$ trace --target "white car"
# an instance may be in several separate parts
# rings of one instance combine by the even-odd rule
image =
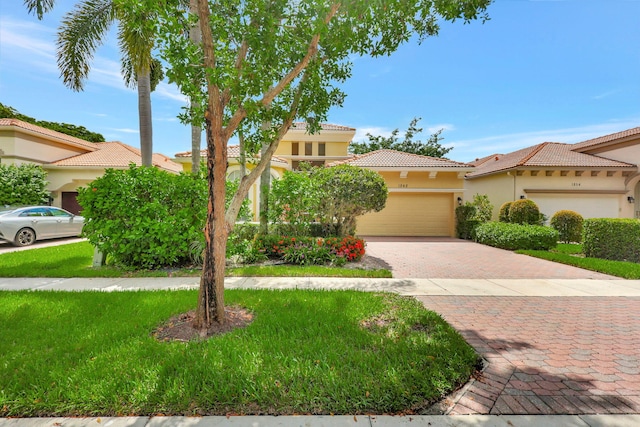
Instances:
[[[15,207],[0,208],[0,240],[6,240],[17,246],[25,246],[33,244],[37,240],[41,240],[64,237],[80,236],[84,223],[84,218],[57,207],[45,206]]]

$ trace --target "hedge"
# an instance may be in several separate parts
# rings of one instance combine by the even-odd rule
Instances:
[[[640,220],[635,219],[611,218],[594,218],[590,219],[586,219],[583,224],[583,251],[586,257],[592,257],[613,260],[633,262],[640,262]]]
[[[529,249],[532,250],[548,250],[557,246],[558,236],[558,232],[550,227],[524,224],[514,224],[498,222],[487,222],[476,227],[475,231],[476,237],[476,241],[483,244],[509,250]]]

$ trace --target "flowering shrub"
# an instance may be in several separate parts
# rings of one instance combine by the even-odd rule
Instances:
[[[343,265],[347,262],[355,262],[361,260],[365,252],[365,241],[352,236],[342,237],[321,238],[303,237],[293,237],[273,235],[262,235],[257,237],[254,242],[254,249],[269,258],[274,259],[282,259],[290,263],[303,265],[332,263],[336,265]]]
[[[361,239],[351,236],[347,236],[345,237],[332,237],[324,240],[324,244],[330,247],[333,254],[338,257],[343,257],[348,262],[355,262],[361,260],[365,253],[365,242]]]

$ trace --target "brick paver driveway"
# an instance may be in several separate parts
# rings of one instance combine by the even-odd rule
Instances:
[[[428,308],[441,314],[483,357],[487,363],[484,371],[446,402],[448,414],[603,414],[640,413],[640,297],[540,297],[470,296],[453,296],[421,296],[417,297]],[[455,239],[383,238],[369,238],[366,252],[389,263],[396,278],[516,279],[612,279],[612,277]]]
[[[366,250],[368,255],[381,259],[390,266],[394,277],[401,278],[448,278],[501,279],[520,278],[539,279],[564,278],[568,279],[587,278],[597,279],[604,278],[611,279],[611,276],[527,256],[463,240],[450,238],[365,237],[367,244]]]

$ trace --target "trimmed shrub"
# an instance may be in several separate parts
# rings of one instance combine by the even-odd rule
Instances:
[[[584,220],[583,227],[583,252],[586,257],[592,257],[613,260],[633,262],[640,262],[640,220],[635,219],[611,218],[594,218]]]
[[[455,211],[456,217],[456,234],[458,238],[470,240],[474,238],[474,228],[482,222],[475,219],[476,207],[470,204],[465,204],[457,207]]]
[[[49,193],[47,190],[47,173],[40,165],[29,164],[13,165],[15,164],[6,165],[0,163],[0,206],[9,205],[18,206],[47,204],[49,200]]]
[[[507,223],[510,222],[509,219],[509,214],[510,208],[513,202],[506,202],[500,207],[499,214],[499,222],[503,222]]]
[[[553,215],[550,222],[551,227],[558,231],[560,241],[567,243],[575,242],[578,243],[582,241],[583,217],[577,212],[570,210],[560,210]]]
[[[558,236],[558,232],[550,227],[526,224],[514,224],[498,222],[487,222],[476,227],[476,241],[483,244],[509,250],[529,249],[530,250],[548,250],[557,246]]]
[[[524,224],[541,225],[543,220],[538,207],[535,202],[529,199],[520,199],[512,202],[509,208],[509,220],[508,222],[516,224]]]
[[[207,184],[205,180],[191,174],[174,175],[152,167],[138,167],[133,165],[127,170],[107,169],[104,175],[83,188],[79,189],[78,200],[83,209],[82,214],[86,219],[82,234],[98,249],[109,256],[115,264],[136,268],[155,268],[185,264],[190,261],[190,254],[193,250],[192,243],[202,239],[207,207]]]

